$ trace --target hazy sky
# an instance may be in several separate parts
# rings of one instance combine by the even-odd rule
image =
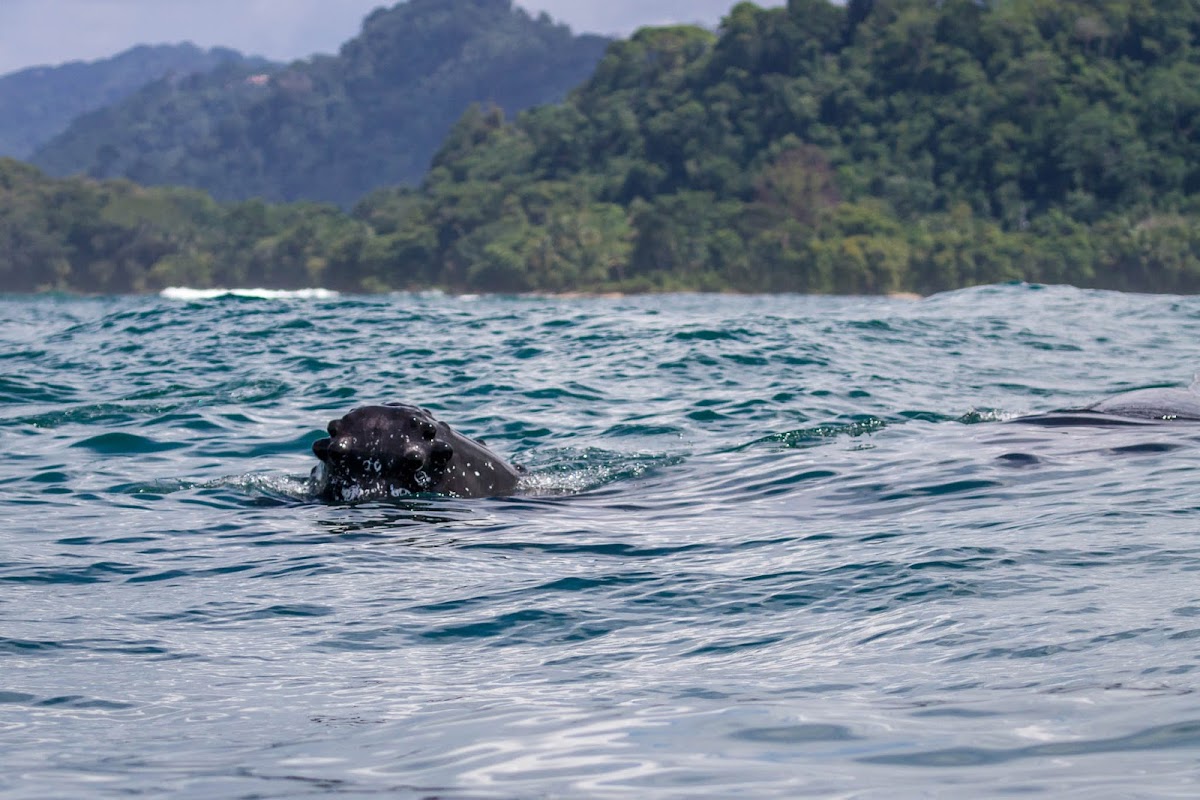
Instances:
[[[362,18],[373,8],[394,3],[381,0],[0,0],[0,75],[28,66],[107,57],[136,44],[172,43],[189,40],[203,46],[221,45],[279,60],[289,60],[321,52],[331,53],[358,32]],[[675,22],[698,22],[714,26],[736,0],[516,0],[516,4],[533,12],[544,11],[578,31],[625,34],[642,25]],[[761,5],[782,4],[768,0]]]

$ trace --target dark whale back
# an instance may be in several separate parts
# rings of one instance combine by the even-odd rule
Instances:
[[[1101,401],[1091,406],[1087,410],[1097,413],[1142,419],[1163,420],[1183,420],[1200,421],[1200,393],[1190,390],[1167,388],[1156,388],[1127,392]]]
[[[1122,425],[1141,425],[1175,421],[1190,422],[1200,422],[1200,392],[1196,392],[1197,384],[1188,389],[1168,388],[1156,388],[1137,390],[1116,395],[1081,409],[1070,409],[1032,416],[1017,418],[1014,422],[1049,426]]]
[[[314,489],[321,498],[333,502],[350,502],[401,497],[418,494],[440,494],[461,497],[483,497],[509,495],[517,488],[520,471],[480,442],[458,433],[424,409],[399,403],[356,408],[328,425],[329,437],[313,443],[313,452],[322,463],[313,471]]]

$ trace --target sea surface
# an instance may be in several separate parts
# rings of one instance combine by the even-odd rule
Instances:
[[[1189,385],[1200,366],[1200,299],[1005,284],[923,298],[664,296],[576,298],[177,292],[136,298],[0,297],[0,795],[7,798],[560,798],[730,798],[1197,797],[1200,788],[1200,424],[1040,429],[1013,417],[1084,405],[1124,389]],[[416,403],[529,469],[519,496],[491,499],[416,498],[389,504],[325,505],[307,496],[312,445],[328,422],[359,404]]]

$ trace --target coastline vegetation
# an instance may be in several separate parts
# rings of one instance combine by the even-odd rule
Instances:
[[[449,132],[420,187],[375,190],[347,213],[323,204],[218,203],[197,189],[143,188],[123,180],[52,179],[17,161],[0,161],[0,288],[11,291],[145,292],[171,285],[288,288],[319,286],[346,291],[434,288],[496,292],[713,291],[846,293],[931,292],[1013,279],[1137,291],[1200,292],[1200,3],[1196,0],[993,0],[848,0],[790,0],[784,8],[763,9],[746,2],[733,7],[717,34],[690,26],[645,29],[611,46],[591,77],[560,104],[536,107],[508,120],[498,109],[473,105]]]

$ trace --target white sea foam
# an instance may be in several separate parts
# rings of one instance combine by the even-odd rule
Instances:
[[[331,299],[339,296],[339,292],[321,288],[312,288],[296,290],[277,290],[260,288],[244,289],[197,289],[185,287],[167,287],[160,292],[161,297],[169,299],[190,301],[205,300],[229,296],[233,296],[266,299]]]

